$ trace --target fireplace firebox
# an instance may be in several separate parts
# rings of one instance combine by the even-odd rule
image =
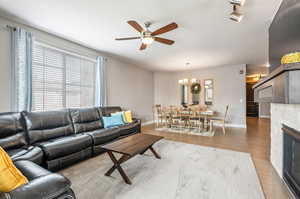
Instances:
[[[284,140],[283,167],[283,178],[286,183],[296,198],[300,198],[300,131],[296,130],[285,125],[283,125]]]

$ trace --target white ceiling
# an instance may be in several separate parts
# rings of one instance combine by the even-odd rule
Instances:
[[[265,64],[268,60],[268,28],[282,0],[247,0],[243,12],[246,18],[240,23],[236,23],[228,19],[229,15],[233,10],[227,0],[125,0],[25,0],[0,0],[0,9],[14,16],[16,20],[24,22],[29,25],[46,30],[71,40],[79,42],[95,49],[126,58],[134,63],[152,70],[186,70],[185,62],[190,62],[188,69],[233,64]],[[142,24],[146,21],[155,22],[150,29],[153,31],[171,22],[176,22],[180,28],[161,36],[176,41],[172,47],[155,42],[145,51],[139,51],[140,40],[124,41],[115,41],[114,37],[133,36],[138,36],[137,32],[126,23],[127,20],[135,20]]]

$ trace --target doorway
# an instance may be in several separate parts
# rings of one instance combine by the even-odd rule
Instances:
[[[246,85],[246,109],[247,117],[258,117],[259,115],[259,104],[255,102],[254,101],[254,92],[253,87],[256,82],[247,82]]]

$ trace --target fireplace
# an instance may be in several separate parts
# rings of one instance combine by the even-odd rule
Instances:
[[[285,125],[283,125],[284,140],[283,167],[283,178],[286,183],[295,196],[296,198],[300,198],[300,132],[296,130]]]

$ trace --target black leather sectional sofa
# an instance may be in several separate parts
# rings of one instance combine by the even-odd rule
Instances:
[[[0,146],[5,149],[12,159],[15,164],[28,179],[29,183],[18,188],[10,193],[0,194],[0,198],[27,199],[61,199],[76,198],[70,187],[71,185],[70,181],[60,174],[51,173],[75,163],[103,153],[102,145],[127,136],[141,132],[141,122],[137,119],[132,123],[116,127],[108,128],[103,128],[102,116],[107,116],[114,112],[121,111],[121,107],[99,107],[97,108],[75,109],[67,109],[59,111],[39,112],[5,113],[0,113]]]

